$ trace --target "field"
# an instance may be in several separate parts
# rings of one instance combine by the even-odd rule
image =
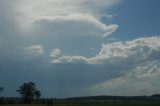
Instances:
[[[126,102],[112,103],[91,103],[87,102],[89,103],[56,103],[52,105],[49,105],[45,104],[47,105],[43,104],[28,104],[30,105],[24,104],[12,104],[0,105],[1,106],[160,106],[160,101],[159,103],[157,102]]]

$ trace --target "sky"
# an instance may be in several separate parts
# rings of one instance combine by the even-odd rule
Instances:
[[[0,0],[0,86],[4,87],[4,91],[0,93],[0,96],[12,97],[19,96],[16,89],[25,82],[35,82],[37,87],[41,92],[43,97],[54,97],[59,98],[81,96],[108,95],[138,96],[139,95],[151,95],[159,92],[160,86],[160,29],[159,31],[160,25],[159,0],[79,0],[33,0]]]

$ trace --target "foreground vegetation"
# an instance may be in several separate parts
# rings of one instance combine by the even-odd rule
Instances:
[[[160,106],[160,95],[155,94],[157,95],[147,96],[136,96],[131,97],[119,96],[99,96],[81,97],[68,98],[60,99],[47,98],[37,99],[35,100],[30,103],[25,103],[22,98],[3,98],[3,104],[1,101],[0,106]]]
[[[54,106],[160,106],[160,102],[115,102],[113,103],[109,102],[111,103],[107,102],[87,102],[83,103],[55,103]]]
[[[96,96],[80,97],[64,98],[60,99],[52,98],[40,98],[41,96],[41,92],[36,88],[36,84],[32,82],[27,82],[29,83],[24,83],[16,90],[20,95],[22,97],[0,97],[0,106],[160,106],[160,94],[156,94],[149,96],[106,96]],[[2,92],[4,88],[2,87],[0,87],[0,91]]]
[[[160,102],[121,102],[109,103],[105,102],[107,103],[104,102],[100,102],[102,103],[98,102],[97,103],[95,102],[84,102],[86,103],[82,102],[77,103],[73,102],[67,102],[69,103],[65,102],[58,102],[51,105],[43,104],[10,104],[0,105],[1,106],[160,106]]]

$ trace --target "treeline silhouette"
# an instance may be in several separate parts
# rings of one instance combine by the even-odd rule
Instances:
[[[0,97],[0,104],[45,104],[52,105],[53,103],[68,102],[66,103],[73,102],[81,103],[86,102],[137,102],[141,101],[148,102],[160,102],[160,94],[156,94],[149,96],[106,96],[108,95],[102,96],[95,96],[79,97],[65,98],[61,99],[51,98],[40,98],[41,96],[41,92],[36,88],[36,84],[32,82],[27,82],[29,83],[23,83],[16,91],[19,93],[21,97]],[[5,87],[1,87],[0,91],[3,92],[4,88]]]
[[[63,99],[49,98],[33,99],[35,100],[31,103],[38,104],[52,104],[58,102],[87,102],[85,101],[90,102],[141,102],[139,101],[148,102],[160,102],[160,94],[155,94],[151,96],[96,96],[80,97],[64,98]],[[0,104],[22,104],[24,103],[22,98],[4,97],[2,98],[1,96],[0,100]]]
[[[53,104],[54,99],[50,98],[47,98],[35,99],[30,103],[28,103],[24,102],[22,98],[18,97],[0,97],[0,104],[49,104],[47,105]]]
[[[147,96],[92,96],[84,97],[80,97],[66,98],[62,100],[71,101],[93,101],[91,100],[99,101],[97,100],[101,101],[105,100],[103,101],[160,101],[160,94],[153,94],[155,95]]]

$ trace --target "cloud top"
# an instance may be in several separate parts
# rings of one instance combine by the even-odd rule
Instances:
[[[111,43],[107,44],[103,44],[101,49],[99,53],[94,57],[88,58],[89,57],[79,56],[69,56],[63,55],[56,58],[62,63],[76,63],[83,62],[89,64],[105,64],[106,61],[116,61],[128,59],[131,61],[140,62],[152,59],[160,52],[160,38],[158,37],[151,37],[147,38],[142,38],[136,39],[132,41],[120,42]],[[52,62],[54,63],[53,60]]]

